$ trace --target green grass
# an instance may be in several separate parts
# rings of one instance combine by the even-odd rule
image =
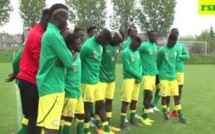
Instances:
[[[183,92],[182,103],[183,112],[186,118],[192,123],[188,125],[179,124],[177,118],[173,117],[171,119],[172,122],[169,124],[164,123],[162,113],[158,112],[150,115],[152,119],[156,121],[153,126],[133,127],[131,131],[122,132],[119,134],[143,134],[141,133],[149,134],[147,133],[156,134],[164,134],[168,133],[181,134],[214,134],[215,115],[214,113],[215,109],[214,105],[215,91],[215,76],[214,78],[215,66],[213,65],[186,65],[186,69],[185,84]],[[10,64],[6,63],[0,63],[1,71],[0,75],[1,81],[1,92],[0,96],[1,100],[0,111],[0,122],[1,120],[0,129],[0,134],[9,134],[16,131],[18,129],[18,125],[17,120],[20,115],[18,115],[17,108],[19,109],[20,105],[17,106],[17,103],[15,83],[5,83],[4,80],[10,72],[11,70]],[[119,126],[120,114],[120,106],[121,108],[120,96],[122,81],[121,69],[122,65],[117,65],[117,70],[116,91],[113,109],[113,126]],[[142,104],[142,91],[141,91],[137,110],[138,114],[141,114]]]

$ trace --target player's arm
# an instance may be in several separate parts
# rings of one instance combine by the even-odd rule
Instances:
[[[158,71],[159,71],[162,64],[162,61],[164,54],[161,48],[158,52],[157,57],[157,67]]]
[[[139,74],[141,73],[138,74],[135,69],[134,71],[130,66],[131,62],[130,59],[130,55],[128,53],[124,53],[123,51],[122,55],[122,59],[124,66],[125,71],[132,75],[133,77],[139,80],[140,79],[141,79],[140,75]]]
[[[138,49],[140,53],[143,53],[146,49],[145,45],[144,44],[143,42],[140,47]]]
[[[49,41],[52,40],[52,42],[51,47],[57,56],[59,60],[63,63],[64,66],[68,68],[72,68],[72,66],[73,58],[71,53],[68,48],[67,48],[65,43],[64,40],[56,37],[52,38],[52,36]]]
[[[182,51],[182,55],[179,55],[179,60],[185,61],[183,60],[188,60],[190,57],[189,53],[185,45],[183,45]]]
[[[16,80],[16,77],[18,73],[20,68],[19,68],[21,56],[23,51],[24,45],[25,42],[23,42],[20,47],[16,55],[15,54],[15,58],[13,60],[12,65],[13,73],[9,74],[7,80],[6,78],[6,82],[12,82],[15,78]]]
[[[90,47],[89,49],[86,45],[84,46],[83,46],[80,53],[80,58],[82,62],[86,57],[88,57],[90,53]]]

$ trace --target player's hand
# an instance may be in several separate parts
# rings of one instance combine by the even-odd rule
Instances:
[[[59,60],[56,61],[56,66],[60,67],[61,66],[64,64]]]
[[[16,79],[17,75],[17,73],[11,73],[10,75],[9,73],[7,80],[6,78],[6,82],[11,82]]]

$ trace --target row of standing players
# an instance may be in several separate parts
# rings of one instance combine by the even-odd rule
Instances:
[[[25,128],[24,124],[28,124],[27,133],[41,133],[41,128],[43,128],[46,134],[52,134],[57,133],[60,126],[60,132],[67,134],[71,133],[71,123],[75,114],[77,124],[76,129],[76,133],[90,133],[89,127],[90,109],[95,101],[95,117],[98,128],[96,129],[97,133],[115,133],[112,131],[120,131],[120,129],[111,126],[112,108],[112,102],[114,97],[115,85],[115,68],[116,60],[120,50],[119,44],[122,43],[125,37],[122,32],[116,31],[112,38],[110,32],[106,29],[88,39],[83,45],[81,50],[81,40],[83,36],[83,31],[77,28],[74,35],[66,31],[62,30],[63,38],[60,33],[60,29],[65,29],[68,13],[68,9],[65,5],[57,4],[48,9],[44,10],[40,23],[35,25],[31,30],[26,40],[17,55],[13,63],[14,74],[10,75],[8,81],[18,78],[18,85],[20,90],[24,117],[23,120],[23,128]],[[183,63],[183,60],[189,58],[189,55],[183,44],[177,42],[178,34],[177,28],[172,30],[167,43],[158,53],[157,62],[156,66],[156,56],[157,52],[156,39],[156,31],[151,31],[148,33],[149,41],[141,44],[141,39],[136,36],[137,32],[135,27],[131,27],[127,30],[130,38],[123,43],[122,59],[123,63],[123,87],[121,95],[122,106],[121,109],[121,129],[126,130],[130,128],[125,124],[127,107],[129,104],[131,112],[129,121],[133,125],[139,125],[134,118],[136,113],[136,103],[138,99],[140,87],[140,83],[143,82],[144,94],[144,107],[141,122],[146,125],[151,125],[154,121],[150,119],[148,115],[152,97],[152,91],[155,87],[155,77],[159,69],[160,87],[160,94],[162,97],[162,106],[165,120],[169,121],[166,107],[168,96],[173,95],[175,102],[175,109],[179,114],[179,121],[183,123],[188,123],[182,115],[180,101],[178,86],[176,79],[176,69],[179,62]],[[96,32],[95,28],[88,29],[88,33]],[[180,72],[178,76],[183,80],[183,72]],[[99,129],[100,119],[102,123],[103,129]]]

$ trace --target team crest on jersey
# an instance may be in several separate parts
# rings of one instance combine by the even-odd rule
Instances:
[[[154,54],[153,53],[150,49],[149,54],[150,55]]]
[[[115,57],[113,55],[111,58],[112,61],[115,61]]]
[[[73,115],[73,110],[69,110],[68,113],[68,115]]]
[[[165,59],[169,59],[169,55],[165,54]]]
[[[73,66],[73,71],[76,72],[77,70],[77,66]]]
[[[52,121],[52,125],[55,126],[59,126],[59,121],[56,119]]]
[[[92,97],[91,96],[87,96],[87,98],[85,98],[89,101],[92,101]]]
[[[127,96],[124,96],[123,99],[125,101],[129,100],[128,99]]]
[[[133,57],[131,57],[131,61],[134,62],[135,60],[135,58]]]
[[[97,53],[94,52],[94,55],[93,55],[96,60],[98,57]]]

